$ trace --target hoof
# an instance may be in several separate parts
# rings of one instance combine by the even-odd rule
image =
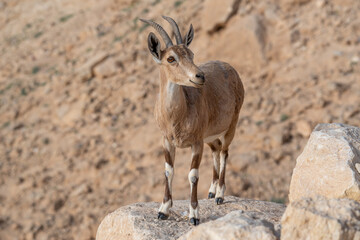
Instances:
[[[219,205],[223,203],[224,199],[220,197],[218,198],[216,198],[215,201],[217,205]]]
[[[215,198],[215,194],[210,192],[209,191],[208,198],[209,199]]]
[[[196,226],[197,225],[199,225],[200,221],[200,220],[195,218],[191,218],[190,221],[190,223]]]
[[[168,216],[161,212],[159,212],[158,215],[158,219],[163,220],[169,219],[168,218]]]

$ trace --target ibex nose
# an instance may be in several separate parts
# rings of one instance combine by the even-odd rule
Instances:
[[[203,72],[200,72],[196,74],[196,78],[199,78],[203,80],[204,82],[205,80],[205,76]]]

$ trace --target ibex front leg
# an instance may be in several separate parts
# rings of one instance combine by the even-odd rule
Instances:
[[[172,182],[174,174],[174,169],[175,151],[175,147],[165,138],[164,137],[163,144],[165,159],[165,192],[162,204],[161,204],[158,215],[158,219],[165,220],[167,219],[169,215],[169,210],[171,206],[172,208]]]
[[[191,198],[190,208],[189,215],[190,222],[194,225],[198,225],[199,223],[199,209],[197,195],[197,187],[199,178],[199,174],[198,171],[202,156],[203,150],[203,142],[200,142],[193,145],[192,146],[192,158],[191,169],[188,176],[190,184],[191,192],[190,194]]]

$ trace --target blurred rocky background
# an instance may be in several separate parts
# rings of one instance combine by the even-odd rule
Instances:
[[[303,149],[312,130],[317,123],[340,122],[356,126],[360,126],[360,0],[195,0],[104,0],[100,1],[90,0],[75,1],[65,0],[5,0],[0,3],[0,239],[95,239],[96,228],[105,215],[121,206],[140,201],[161,201],[163,193],[163,176],[164,164],[159,133],[153,115],[153,109],[158,88],[158,70],[147,49],[147,36],[151,29],[139,21],[140,17],[157,21],[170,31],[170,27],[160,16],[167,15],[175,19],[184,33],[192,22],[196,36],[190,47],[195,54],[195,63],[218,59],[228,62],[237,69],[244,83],[246,94],[235,137],[230,149],[230,157],[227,169],[227,195],[284,203],[288,202],[289,185],[296,158]],[[173,190],[173,199],[187,199],[189,195],[188,172],[190,164],[190,150],[180,148],[177,152]],[[199,199],[206,198],[212,174],[212,163],[210,150],[206,148],[200,170]]]

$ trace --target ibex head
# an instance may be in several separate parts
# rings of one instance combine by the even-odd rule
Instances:
[[[205,82],[205,77],[203,72],[194,64],[193,59],[194,55],[192,51],[188,48],[194,37],[194,30],[191,24],[189,30],[184,39],[182,39],[177,23],[172,18],[163,16],[163,18],[171,24],[176,38],[177,45],[174,46],[169,36],[161,26],[153,21],[141,19],[140,20],[152,26],[160,34],[166,45],[165,49],[161,51],[160,41],[152,31],[148,37],[148,47],[156,63],[163,69],[167,79],[168,80],[177,84],[200,88]]]

